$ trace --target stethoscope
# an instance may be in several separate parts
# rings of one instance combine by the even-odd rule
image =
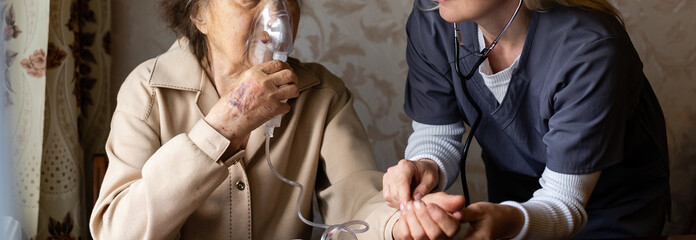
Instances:
[[[466,98],[471,104],[477,113],[475,120],[471,125],[471,129],[467,136],[464,146],[462,156],[462,160],[466,160],[471,142],[479,124],[482,114],[480,107],[471,96],[469,91],[466,85],[466,81],[470,80],[483,62],[487,59],[488,55],[497,44],[500,39],[510,26],[521,8],[523,0],[520,0],[515,11],[504,28],[490,45],[479,52],[471,53],[480,56],[467,75],[463,75],[460,70],[458,62],[459,58],[459,47],[464,45],[461,39],[461,33],[456,22],[453,24],[454,28],[454,45],[455,53],[453,61],[455,70],[462,83],[462,88]],[[460,172],[462,180],[462,188],[466,200],[467,207],[470,202],[470,198],[467,184],[466,183],[465,161],[462,161]],[[430,8],[425,8],[420,5],[419,2],[416,2],[416,7],[422,11],[431,11],[437,9],[437,6]]]

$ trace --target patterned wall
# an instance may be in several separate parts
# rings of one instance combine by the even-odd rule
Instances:
[[[355,107],[369,135],[380,168],[384,169],[394,164],[402,157],[410,127],[410,119],[402,112],[404,82],[407,65],[404,56],[406,40],[404,26],[411,6],[410,1],[381,1],[356,0],[352,1],[318,1],[306,2],[297,41],[295,56],[305,61],[314,61],[322,63],[343,79],[348,87],[355,93]]]
[[[410,121],[402,111],[404,83],[407,67],[404,57],[405,45],[404,25],[413,1],[394,0],[382,1],[360,0],[304,0],[303,16],[294,55],[304,61],[319,61],[342,78],[355,94],[355,107],[368,132],[380,169],[384,170],[401,158],[410,132]],[[688,0],[613,0],[625,17],[627,28],[645,64],[645,70],[653,85],[663,107],[668,125],[674,202],[674,222],[668,226],[668,233],[680,233],[696,193],[693,188],[696,184],[696,99],[696,68],[692,68],[696,59],[696,15],[696,2]],[[153,6],[156,1],[123,0],[113,2],[114,41],[113,72],[114,86],[119,86],[121,82],[137,64],[162,52],[173,42],[173,35],[165,31],[164,24],[158,19]],[[480,160],[480,148],[474,146],[467,163],[469,184],[473,201],[485,200],[486,192],[484,169]],[[114,87],[112,98],[118,88]]]
[[[689,212],[696,201],[696,133],[696,59],[696,1],[686,0],[651,0],[647,1],[621,0],[612,1],[625,17],[627,30],[644,63],[644,70],[650,81],[659,99],[666,118],[671,170],[671,181],[673,201],[673,223],[667,225],[667,230],[671,233],[679,233],[683,227]]]

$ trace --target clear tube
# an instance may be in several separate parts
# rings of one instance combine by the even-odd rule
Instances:
[[[258,11],[252,21],[252,25],[247,42],[247,48],[246,57],[248,64],[253,66],[265,62],[272,60],[277,60],[286,61],[288,54],[292,53],[294,41],[292,23],[286,0],[267,0],[261,3],[265,5]],[[340,224],[333,225],[329,225],[312,222],[303,217],[300,210],[301,198],[303,195],[304,189],[302,185],[298,183],[285,178],[276,171],[272,164],[270,156],[270,138],[273,136],[274,128],[280,126],[281,118],[281,114],[265,123],[266,131],[265,135],[266,137],[265,147],[267,164],[277,178],[288,184],[296,187],[300,189],[296,204],[297,214],[301,221],[310,226],[325,229],[320,239],[325,240],[331,239],[334,235],[340,232],[347,232],[353,239],[357,239],[356,234],[365,232],[369,229],[369,225],[365,221],[355,220]],[[355,229],[349,227],[362,224],[363,228]]]
[[[275,176],[282,181],[288,184],[296,187],[300,189],[300,192],[297,198],[296,207],[297,214],[301,221],[310,226],[318,228],[324,228],[325,230],[322,235],[321,240],[330,240],[337,232],[345,232],[349,234],[352,239],[358,239],[356,235],[358,233],[363,233],[369,230],[369,225],[367,222],[360,220],[353,220],[341,224],[329,225],[316,223],[306,219],[302,214],[300,210],[301,204],[301,199],[305,190],[302,185],[284,177],[277,172],[272,165],[270,155],[270,139],[271,137],[268,133],[268,126],[267,129],[265,147],[267,163]],[[361,225],[364,227],[356,230],[349,227],[355,225]]]

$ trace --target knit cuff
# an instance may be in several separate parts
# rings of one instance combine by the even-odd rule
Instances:
[[[524,217],[524,222],[523,226],[520,230],[517,235],[512,238],[511,240],[517,240],[526,239],[530,226],[530,219],[529,214],[526,209],[523,205],[517,202],[511,201],[506,201],[499,204],[504,205],[505,205],[513,207],[519,210],[523,213]]]
[[[411,160],[417,160],[425,158],[433,160],[438,164],[440,179],[437,190],[442,191],[448,188],[456,179],[460,170],[461,157],[463,146],[461,140],[465,130],[464,124],[460,122],[446,125],[431,125],[419,123],[414,120],[413,125],[414,133],[409,137],[408,144],[405,153],[405,158]]]
[[[425,155],[417,155],[406,159],[412,161],[417,161],[423,159],[429,159],[435,162],[438,166],[439,180],[438,185],[430,192],[440,192],[445,190],[448,186],[448,179],[446,169],[444,165],[440,159],[433,155],[423,154]]]

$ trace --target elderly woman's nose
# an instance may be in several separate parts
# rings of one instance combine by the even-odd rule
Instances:
[[[257,38],[260,41],[265,44],[269,42],[271,39],[270,34],[268,32],[264,31],[261,31],[257,33]]]

